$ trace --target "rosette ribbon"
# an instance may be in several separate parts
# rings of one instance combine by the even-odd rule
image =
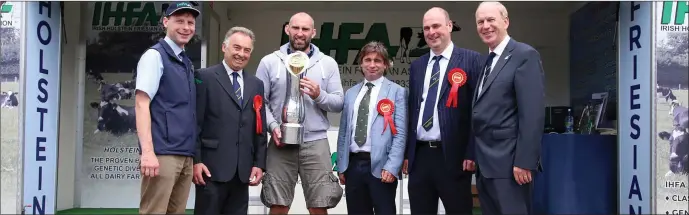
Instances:
[[[463,86],[466,82],[467,80],[467,76],[465,72],[460,68],[453,68],[448,74],[447,78],[451,85],[451,89],[446,102],[446,107],[457,107],[458,98],[457,97],[459,87]]]
[[[391,100],[386,98],[379,101],[377,105],[377,109],[379,113],[379,114],[383,115],[384,119],[384,127],[383,131],[384,133],[389,124],[392,134],[396,134],[397,132],[392,115],[394,112],[394,104]]]

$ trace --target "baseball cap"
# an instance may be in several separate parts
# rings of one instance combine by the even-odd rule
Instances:
[[[165,16],[168,17],[172,15],[177,12],[184,11],[186,11],[184,10],[191,12],[196,18],[200,13],[199,9],[194,8],[192,4],[188,2],[173,2],[171,3],[170,3],[165,13]]]

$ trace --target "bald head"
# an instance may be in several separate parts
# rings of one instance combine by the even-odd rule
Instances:
[[[290,25],[294,25],[297,23],[310,23],[310,27],[313,28],[315,24],[313,18],[308,14],[304,12],[300,12],[295,14],[290,18],[289,23]]]
[[[439,54],[443,52],[447,47],[450,43],[451,39],[450,33],[452,30],[452,23],[450,19],[449,15],[447,11],[441,8],[437,7],[433,7],[427,11],[424,15],[423,20],[423,26],[424,38],[427,44],[435,54]]]
[[[434,7],[430,9],[424,14],[424,19],[427,17],[434,17],[438,16],[443,18],[447,21],[449,22],[450,21],[450,17],[448,12],[442,8],[438,7]]]
[[[290,19],[289,24],[285,26],[285,32],[289,37],[291,49],[294,50],[303,51],[308,53],[310,49],[310,45],[311,41],[315,36],[314,20],[309,14],[302,12],[293,15]]]

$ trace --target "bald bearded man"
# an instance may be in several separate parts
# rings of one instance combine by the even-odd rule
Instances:
[[[270,214],[287,214],[294,198],[294,190],[299,176],[304,192],[306,205],[311,214],[327,214],[327,209],[335,207],[341,199],[343,191],[338,182],[338,177],[334,175],[330,156],[331,156],[327,133],[330,123],[327,117],[327,112],[338,113],[342,111],[344,98],[338,65],[334,59],[319,50],[311,41],[315,36],[314,21],[307,13],[297,13],[291,17],[288,25],[284,29],[289,38],[289,43],[282,45],[279,50],[265,56],[261,60],[257,69],[257,77],[263,81],[265,91],[266,107],[266,120],[273,135],[268,146],[267,157],[267,166],[263,181],[261,199],[264,205],[271,208]],[[297,145],[287,145],[280,143],[281,133],[280,127],[282,116],[283,105],[288,91],[288,78],[290,82],[299,81],[304,95],[305,118],[304,123],[304,143]],[[288,55],[296,51],[301,51],[308,54],[309,62],[305,72],[300,79],[288,74],[285,61]]]

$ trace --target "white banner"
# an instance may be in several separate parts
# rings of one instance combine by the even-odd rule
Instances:
[[[664,1],[655,3],[654,31],[655,35],[655,85],[655,119],[654,124],[655,130],[653,139],[656,139],[655,156],[655,190],[654,197],[655,209],[654,214],[689,214],[689,179],[687,175],[689,169],[687,143],[681,140],[687,140],[687,104],[689,104],[689,39],[687,35],[689,31],[689,3],[685,1]],[[683,119],[682,112],[686,115]]]
[[[26,55],[25,62],[24,81],[25,104],[23,109],[24,113],[23,141],[24,145],[23,190],[24,209],[26,214],[55,214],[56,204],[58,133],[60,79],[61,33],[61,14],[59,2],[25,2],[26,21],[24,26],[25,32],[25,51]]]
[[[88,2],[87,10],[83,11],[89,19],[82,21],[81,26],[85,31],[87,38],[85,64],[87,79],[85,84],[82,152],[79,167],[78,186],[80,197],[80,206],[84,208],[139,208],[141,177],[139,167],[139,149],[135,126],[133,122],[136,114],[134,110],[134,85],[125,83],[135,80],[136,66],[143,53],[166,35],[161,23],[168,2],[101,1],[103,2]],[[196,41],[185,46],[185,51],[192,61],[196,69],[201,67],[201,43]],[[110,98],[113,86],[118,84],[127,90],[130,94],[118,99]],[[196,18],[194,41],[201,38],[202,14]],[[126,116],[112,115],[108,107],[114,107],[128,111]],[[193,185],[185,208],[193,209],[195,193]],[[105,109],[98,104],[107,103]],[[202,5],[195,5],[196,9],[201,9]],[[107,84],[101,86],[100,81]]]
[[[651,187],[653,174],[651,167],[652,153],[652,144],[655,139],[652,130],[651,94],[653,85],[651,78],[652,70],[653,33],[652,20],[652,2],[620,2],[619,14],[618,46],[619,52],[618,82],[619,138],[618,142],[619,188],[619,214],[648,214],[652,213],[651,203],[652,195]]]

